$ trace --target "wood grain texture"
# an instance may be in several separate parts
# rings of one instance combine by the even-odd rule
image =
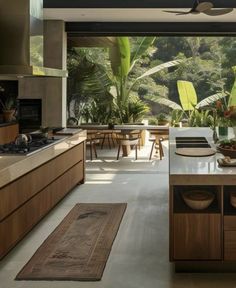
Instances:
[[[224,216],[224,229],[225,231],[230,230],[235,230],[236,232],[236,215],[226,215],[228,216]]]
[[[19,133],[19,126],[16,122],[16,124],[0,127],[0,145],[8,143],[14,141],[16,137]]]
[[[236,260],[236,231],[225,231],[224,234],[224,260]]]
[[[44,164],[36,169],[25,175],[16,180],[8,185],[0,189],[0,221],[19,207],[27,201],[37,193],[45,187],[51,183],[58,177],[64,173],[74,165],[83,159],[84,151],[83,142],[73,148],[52,160]]]
[[[81,204],[77,204],[69,213],[54,231],[39,248],[30,260],[15,278],[18,280],[87,280],[93,281],[101,279],[105,266],[111,250],[112,245],[117,233],[124,213],[126,209],[127,204],[123,203],[102,204],[86,203]]]
[[[217,152],[214,149],[210,148],[177,148],[175,153],[179,155],[185,156],[198,157],[203,157],[213,155]]]
[[[25,234],[30,231],[35,224],[59,202],[71,189],[77,185],[79,181],[83,178],[83,164],[84,163],[80,162],[53,182],[27,202],[18,209],[3,221],[0,222],[0,259],[13,247],[14,247],[19,240],[22,239]]]
[[[204,260],[208,259],[214,260],[221,259],[222,254],[221,247],[221,214],[201,214],[193,213],[191,214],[185,213],[174,214],[173,233],[173,252],[175,260]]]

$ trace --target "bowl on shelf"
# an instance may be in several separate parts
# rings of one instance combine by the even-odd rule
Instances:
[[[210,206],[210,205],[213,201],[215,197],[215,195],[211,192],[204,190],[193,190],[191,191],[186,191],[182,192],[182,197],[187,206],[195,210],[201,210],[205,209]]]
[[[230,202],[233,207],[236,208],[236,192],[231,192],[230,195]]]

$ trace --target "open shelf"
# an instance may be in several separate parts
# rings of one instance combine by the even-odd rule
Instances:
[[[206,186],[198,185],[200,186],[194,185],[196,186],[174,186],[173,189],[174,203],[173,207],[174,213],[221,213],[220,204],[221,203],[220,198],[220,186]],[[215,197],[213,201],[210,205],[210,206],[205,209],[199,210],[190,208],[184,201],[182,197],[181,193],[186,191],[190,191],[193,190],[205,190],[214,193]]]
[[[230,193],[232,192],[236,192],[236,186],[224,186],[224,215],[236,215],[236,208],[233,207],[230,202]]]

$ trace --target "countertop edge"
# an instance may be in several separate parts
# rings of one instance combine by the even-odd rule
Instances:
[[[26,174],[47,162],[55,158],[61,154],[74,147],[78,145],[86,140],[86,131],[84,130],[76,134],[71,136],[63,137],[62,141],[57,142],[53,145],[44,149],[27,156],[0,156],[0,188],[6,185],[20,177]]]

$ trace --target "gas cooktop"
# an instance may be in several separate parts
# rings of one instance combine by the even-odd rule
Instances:
[[[11,142],[6,144],[0,145],[0,156],[1,154],[8,155],[26,155],[24,156],[30,155],[37,151],[41,150],[49,146],[54,144],[59,141],[61,141],[62,140],[57,138],[51,137],[53,138],[44,138],[31,141],[33,142],[27,143],[15,144],[15,142]]]

